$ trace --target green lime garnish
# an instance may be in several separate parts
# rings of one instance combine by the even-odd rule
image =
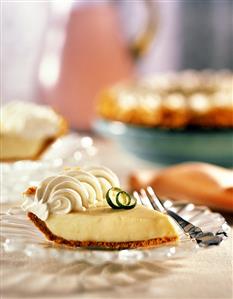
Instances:
[[[120,188],[112,187],[114,188],[109,189],[106,195],[106,199],[108,204],[114,209],[119,209],[121,208],[117,205],[116,200],[117,194],[122,191]]]
[[[114,209],[131,209],[135,207],[137,202],[136,203],[136,199],[131,197],[127,192],[123,191],[119,188],[114,187],[110,189],[109,189],[106,195],[106,199],[109,205]]]

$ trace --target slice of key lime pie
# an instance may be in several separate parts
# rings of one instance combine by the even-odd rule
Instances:
[[[57,175],[45,178],[37,187],[29,187],[24,194],[25,199],[22,205],[22,209],[28,212],[28,216],[33,222],[45,235],[48,239],[60,244],[76,247],[93,247],[117,249],[144,247],[152,247],[160,244],[174,242],[178,241],[178,234],[175,226],[168,216],[154,210],[148,208],[137,203],[135,199],[125,192],[120,189],[120,183],[118,177],[109,168],[102,167],[70,168]]]
[[[49,147],[56,139],[67,133],[67,124],[65,119],[51,108],[51,107],[30,102],[13,101],[0,108],[0,161],[9,162],[20,160],[37,160]]]

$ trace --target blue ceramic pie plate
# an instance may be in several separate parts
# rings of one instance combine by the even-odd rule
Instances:
[[[229,129],[184,129],[176,130],[157,128],[149,128],[125,124],[120,122],[100,120],[97,120],[94,125],[95,131],[105,137],[116,140],[124,149],[140,158],[157,163],[167,164],[173,164],[188,161],[200,161],[207,162],[229,167],[233,167],[233,130]]]

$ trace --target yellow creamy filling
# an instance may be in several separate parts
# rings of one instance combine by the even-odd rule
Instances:
[[[139,241],[165,237],[174,237],[178,236],[176,229],[170,220],[169,217],[156,211],[140,206],[138,206],[130,210],[114,210],[109,207],[104,207],[94,208],[79,212],[71,213],[64,215],[52,215],[46,220],[46,224],[50,231],[57,236],[61,237],[68,240],[86,241],[113,242]]]
[[[0,138],[1,148],[0,155],[0,159],[12,159],[17,158],[19,159],[32,158],[38,154],[41,150],[45,142],[45,140],[40,138],[41,139],[30,139],[24,138],[20,136],[14,135],[2,135],[1,133]]]

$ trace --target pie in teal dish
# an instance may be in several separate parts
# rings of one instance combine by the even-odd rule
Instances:
[[[95,127],[97,131],[106,136],[116,139],[125,149],[141,158],[158,163],[171,164],[186,161],[202,161],[231,167],[233,163],[233,103],[232,92],[233,72],[229,70],[184,70],[179,72],[156,74],[119,83],[105,89],[99,96],[97,109],[100,120],[96,122]]]
[[[114,140],[121,145],[124,149],[138,157],[146,160],[167,165],[188,161],[199,161],[217,164],[228,167],[233,167],[233,129],[198,129],[200,128],[174,129],[150,128],[114,121],[108,121],[100,119],[95,122],[94,127],[95,131],[103,136]]]

